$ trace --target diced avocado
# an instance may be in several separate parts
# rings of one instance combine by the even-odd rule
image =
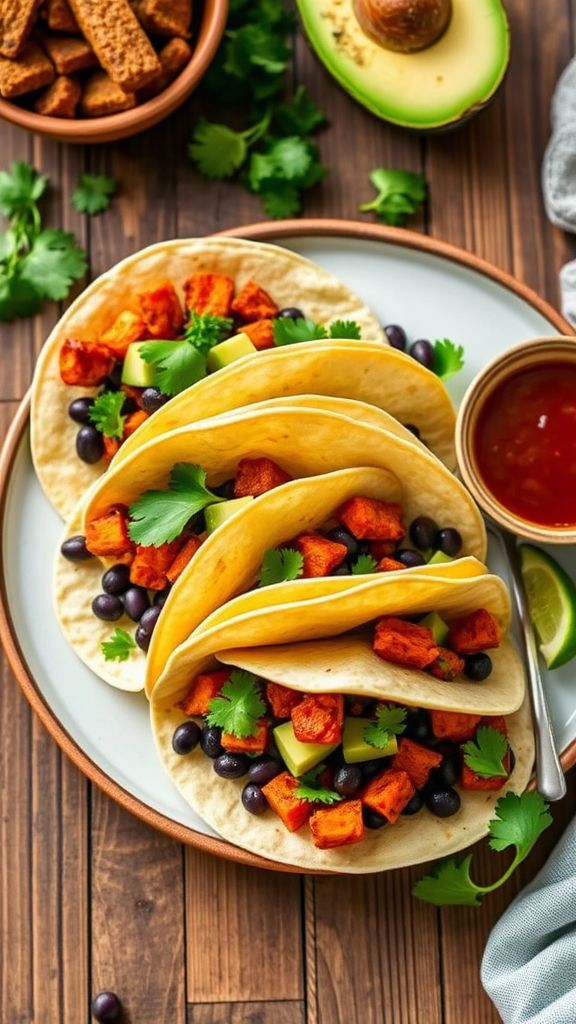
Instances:
[[[293,776],[298,777],[309,771],[335,750],[340,744],[304,743],[298,740],[294,733],[292,722],[288,721],[276,727],[273,731],[275,742],[288,770]]]
[[[357,717],[346,717],[344,722],[343,737],[343,748],[344,758],[347,763],[355,763],[387,757],[397,753],[398,747],[396,735],[392,735],[386,747],[382,748],[377,748],[367,743],[364,737],[364,729],[371,724],[371,720]]]
[[[455,560],[450,556],[439,550],[438,550],[429,559],[427,564],[441,564]]]
[[[206,531],[208,535],[212,533],[228,519],[241,509],[252,503],[254,500],[253,496],[247,496],[210,505],[205,508],[204,512]]]
[[[240,333],[212,347],[208,353],[207,362],[207,367],[209,372],[214,372],[247,355],[252,355],[258,351],[247,334]]]
[[[435,644],[439,646],[446,646],[446,642],[449,634],[449,628],[445,621],[435,611],[425,616],[417,625],[429,628],[432,632]]]
[[[121,379],[122,383],[135,387],[144,388],[153,386],[154,382],[154,366],[145,362],[140,355],[140,348],[148,342],[135,342],[130,344],[127,350],[123,365]]]

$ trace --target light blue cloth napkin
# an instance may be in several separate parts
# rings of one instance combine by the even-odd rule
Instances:
[[[576,57],[567,65],[558,82],[551,102],[551,136],[544,156],[542,168],[542,188],[546,213],[553,224],[568,232],[576,233]],[[562,268],[560,275],[560,286],[562,314],[576,327],[576,261],[571,261]]]
[[[482,982],[488,994],[495,1004],[505,1024],[576,1024],[576,821],[572,821],[545,865],[533,881],[515,899],[490,933],[483,960],[481,971]]]

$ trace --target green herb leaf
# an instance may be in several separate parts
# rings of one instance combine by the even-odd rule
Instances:
[[[502,777],[507,777],[508,773],[502,761],[508,750],[508,740],[499,731],[491,727],[480,726],[476,733],[475,739],[465,743],[462,749],[465,763],[475,774],[483,778]]]
[[[233,319],[211,315],[207,313],[203,314],[191,312],[184,334],[185,340],[204,355],[214,346],[230,334],[233,324]]]
[[[12,321],[17,318],[30,316],[38,312],[42,304],[42,298],[31,284],[16,273],[10,274],[3,272],[0,267],[0,321]]]
[[[426,179],[420,174],[409,171],[377,168],[370,175],[370,180],[378,194],[374,200],[361,205],[359,209],[364,212],[374,212],[380,220],[390,225],[402,225],[408,216],[416,212],[426,197]]]
[[[135,543],[146,546],[159,546],[172,541],[179,537],[190,519],[208,505],[225,500],[206,489],[206,473],[200,466],[183,463],[178,463],[173,467],[170,477],[169,490],[151,490],[143,493],[129,508],[130,523],[128,528],[129,536]]]
[[[383,749],[388,746],[391,736],[405,732],[407,711],[402,707],[380,706],[376,712],[375,721],[364,728],[363,737],[368,744],[378,749]]]
[[[377,561],[370,554],[360,554],[352,565],[351,568],[351,573],[354,575],[370,574],[375,572],[377,567]]]
[[[37,235],[30,250],[22,259],[20,265],[20,276],[30,284],[41,297],[58,301],[66,298],[73,282],[81,278],[86,273],[87,265],[84,250],[77,246],[73,235],[60,230],[48,229]]]
[[[461,861],[452,858],[442,861],[433,868],[433,873],[422,878],[414,885],[412,892],[415,897],[421,900],[437,906],[450,905],[480,906],[481,902],[479,897],[482,891],[470,878],[470,868],[472,860],[472,855],[468,855]]]
[[[299,551],[288,548],[266,550],[262,564],[257,576],[258,584],[261,587],[297,579],[303,572],[304,559]]]
[[[71,197],[73,204],[77,211],[91,215],[95,215],[108,209],[112,197],[117,189],[117,183],[113,178],[105,175],[82,174],[80,178],[78,184]]]
[[[187,341],[154,341],[141,346],[139,350],[141,357],[145,362],[154,366],[154,383],[165,395],[176,395],[207,375],[205,356]]]
[[[224,124],[210,123],[206,121],[200,121],[194,130],[193,140],[188,148],[188,154],[203,175],[209,178],[218,180],[232,176],[242,165],[246,158],[248,150],[248,144],[244,133],[235,131]]]
[[[126,393],[110,391],[97,396],[89,412],[89,419],[100,432],[108,437],[121,439],[123,435],[125,421],[126,417],[120,414],[126,398]]]
[[[357,322],[348,320],[335,320],[330,326],[330,339],[347,339],[360,340],[361,336],[360,328]]]
[[[263,206],[264,211],[271,219],[282,219],[289,218],[299,213],[301,208],[301,201],[299,189],[288,183],[276,182],[271,190],[264,190],[259,193]]]
[[[342,796],[336,792],[322,785],[320,781],[320,777],[324,771],[326,766],[323,764],[316,767],[301,777],[299,781],[299,785],[294,791],[294,796],[311,803],[320,803],[331,805],[342,800]]]
[[[240,738],[246,738],[256,735],[258,728],[258,721],[266,712],[266,706],[261,696],[260,683],[252,673],[238,670],[231,672],[230,680],[224,684],[219,696],[210,700],[207,718],[208,725],[220,727],[225,732]]]
[[[465,365],[463,345],[456,346],[450,339],[441,339],[434,342],[434,371],[441,379],[445,380],[452,376],[461,370]]]
[[[313,102],[308,95],[305,86],[300,84],[293,97],[287,102],[279,106],[275,113],[275,125],[283,135],[290,136],[298,135],[303,136],[311,134],[325,123],[326,119],[324,114]]]
[[[127,660],[131,651],[136,649],[136,644],[133,638],[123,629],[116,627],[109,640],[102,642],[101,647],[102,652],[106,660],[124,661]]]
[[[48,177],[39,174],[30,164],[23,161],[14,161],[9,172],[0,171],[0,212],[8,218],[19,217],[35,208],[38,201],[44,193],[48,184]]]
[[[323,340],[328,336],[325,328],[306,318],[293,319],[282,317],[274,321],[274,340],[276,346],[281,346],[315,340]]]

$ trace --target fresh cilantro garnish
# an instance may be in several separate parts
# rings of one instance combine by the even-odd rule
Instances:
[[[21,259],[20,270],[21,277],[34,287],[37,293],[43,297],[56,301],[62,300],[66,298],[73,282],[82,277],[86,270],[86,260],[84,251],[75,244],[74,235],[54,228],[42,232],[35,237],[29,250]]]
[[[72,195],[72,203],[78,212],[93,215],[103,212],[108,209],[112,197],[116,192],[117,184],[113,178],[105,175],[82,174]]]
[[[116,627],[110,639],[101,643],[101,649],[105,659],[110,660],[123,661],[127,660],[131,651],[136,649],[136,644],[133,638],[123,629]]]
[[[375,572],[377,567],[377,561],[370,554],[360,554],[352,565],[351,568],[351,574],[356,575],[370,574]]]
[[[33,220],[38,214],[36,204],[45,192],[48,185],[48,177],[39,174],[30,164],[23,161],[14,161],[9,172],[5,171],[0,171],[0,213],[9,218],[18,218],[29,214]],[[39,228],[39,219],[37,224]]]
[[[205,356],[210,349],[221,341],[230,333],[233,323],[232,319],[206,314],[191,312],[184,334],[184,339]]]
[[[294,319],[281,317],[275,320],[273,325],[275,346],[281,346],[316,340],[325,340],[328,336],[326,329],[321,325],[315,324],[312,320],[305,318]]]
[[[299,780],[299,785],[294,791],[294,796],[306,801],[313,803],[321,803],[329,805],[333,804],[342,800],[342,796],[336,792],[322,785],[320,781],[320,777],[326,766],[321,764],[302,776]]]
[[[213,698],[209,703],[207,721],[209,725],[220,727],[225,732],[240,738],[253,737],[257,732],[259,719],[266,713],[266,706],[261,696],[260,685],[256,677],[250,672],[235,670],[220,691],[220,696]]]
[[[170,473],[169,490],[151,490],[143,493],[129,508],[130,523],[128,528],[129,536],[135,543],[146,546],[160,546],[173,540],[180,536],[189,520],[208,505],[225,500],[207,489],[205,485],[206,473],[200,466],[183,463],[177,463]]]
[[[464,350],[462,345],[456,346],[450,339],[442,339],[434,341],[434,372],[442,379],[447,379],[462,369],[464,365]]]
[[[304,86],[299,84],[293,97],[287,102],[278,107],[275,117],[278,128],[285,136],[304,136],[312,133],[326,123],[326,119],[323,113],[309,97]]]
[[[358,208],[363,212],[374,212],[379,219],[390,225],[400,225],[404,224],[408,216],[415,213],[426,197],[426,181],[423,175],[409,171],[377,168],[370,175],[370,180],[379,194],[371,201],[363,204]]]
[[[205,358],[200,351],[187,341],[154,341],[141,345],[139,352],[144,361],[154,366],[154,384],[166,395],[176,395],[207,375]]]
[[[290,548],[266,550],[262,564],[257,576],[258,584],[261,587],[296,579],[302,575],[304,560],[302,554],[298,551]]]
[[[108,391],[97,396],[89,412],[89,419],[100,432],[108,437],[119,438],[123,436],[125,417],[120,413],[127,396],[121,391]]]
[[[490,778],[499,776],[507,777],[508,773],[503,763],[504,758],[508,750],[508,741],[502,733],[492,727],[480,726],[476,733],[475,739],[465,743],[462,749],[465,763],[475,774],[483,778]]]
[[[361,336],[360,327],[355,321],[345,320],[335,320],[330,326],[330,337],[333,339],[347,339],[360,340]]]
[[[403,733],[406,727],[406,718],[407,712],[405,708],[401,707],[379,706],[376,711],[375,721],[366,726],[363,732],[363,737],[368,744],[378,749],[383,749],[387,747],[391,737]]]
[[[495,808],[495,817],[489,823],[490,847],[499,852],[511,846],[516,847],[516,853],[510,866],[498,880],[487,886],[479,886],[470,879],[471,854],[460,861],[453,857],[438,863],[433,874],[425,876],[417,882],[412,891],[417,898],[437,906],[450,905],[479,906],[482,897],[502,886],[531,851],[539,837],[552,822],[548,805],[537,790],[518,795],[510,793],[499,799]]]
[[[258,140],[260,136],[266,129],[268,122],[267,118],[244,131],[237,131],[223,124],[213,123],[202,120],[196,126],[192,141],[188,148],[188,154],[203,175],[211,179],[220,180],[231,176],[245,163],[248,153],[249,147]]]

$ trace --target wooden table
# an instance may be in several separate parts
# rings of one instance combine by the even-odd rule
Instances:
[[[0,1020],[9,1024],[77,1024],[88,1021],[90,995],[106,987],[120,993],[132,1024],[484,1024],[500,1019],[478,983],[479,964],[488,930],[521,886],[534,875],[576,808],[576,784],[554,815],[556,821],[520,872],[480,910],[437,910],[411,900],[410,887],[422,868],[363,878],[303,878],[242,868],[180,846],[140,823],[101,794],[65,759],[31,713],[6,666],[0,692],[1,749],[0,754]],[[424,216],[411,225],[489,258],[556,303],[558,268],[572,253],[569,240],[545,221],[540,193],[540,162],[548,131],[549,100],[555,80],[572,53],[576,2],[508,0],[513,34],[513,60],[505,87],[489,110],[458,132],[424,140],[377,121],[358,107],[330,80],[299,37],[296,46],[296,78],[305,82],[332,122],[319,143],[331,176],[307,199],[305,215],[356,218],[358,204],[372,194],[366,175],[376,165],[423,170],[430,184],[430,202]],[[221,228],[262,219],[259,204],[236,185],[208,185],[195,174],[185,154],[197,105],[192,102],[165,124],[135,140],[93,149],[58,146],[4,125],[1,129],[1,166],[26,158],[52,178],[49,223],[75,231],[89,251],[93,276],[140,247],[160,239],[208,233]],[[30,380],[36,354],[56,318],[57,309],[49,304],[39,318],[2,326],[2,427],[6,428]],[[110,213],[89,221],[73,212],[68,197],[83,170],[112,174],[122,185]],[[480,843],[474,859],[481,876],[494,871],[494,856]]]

